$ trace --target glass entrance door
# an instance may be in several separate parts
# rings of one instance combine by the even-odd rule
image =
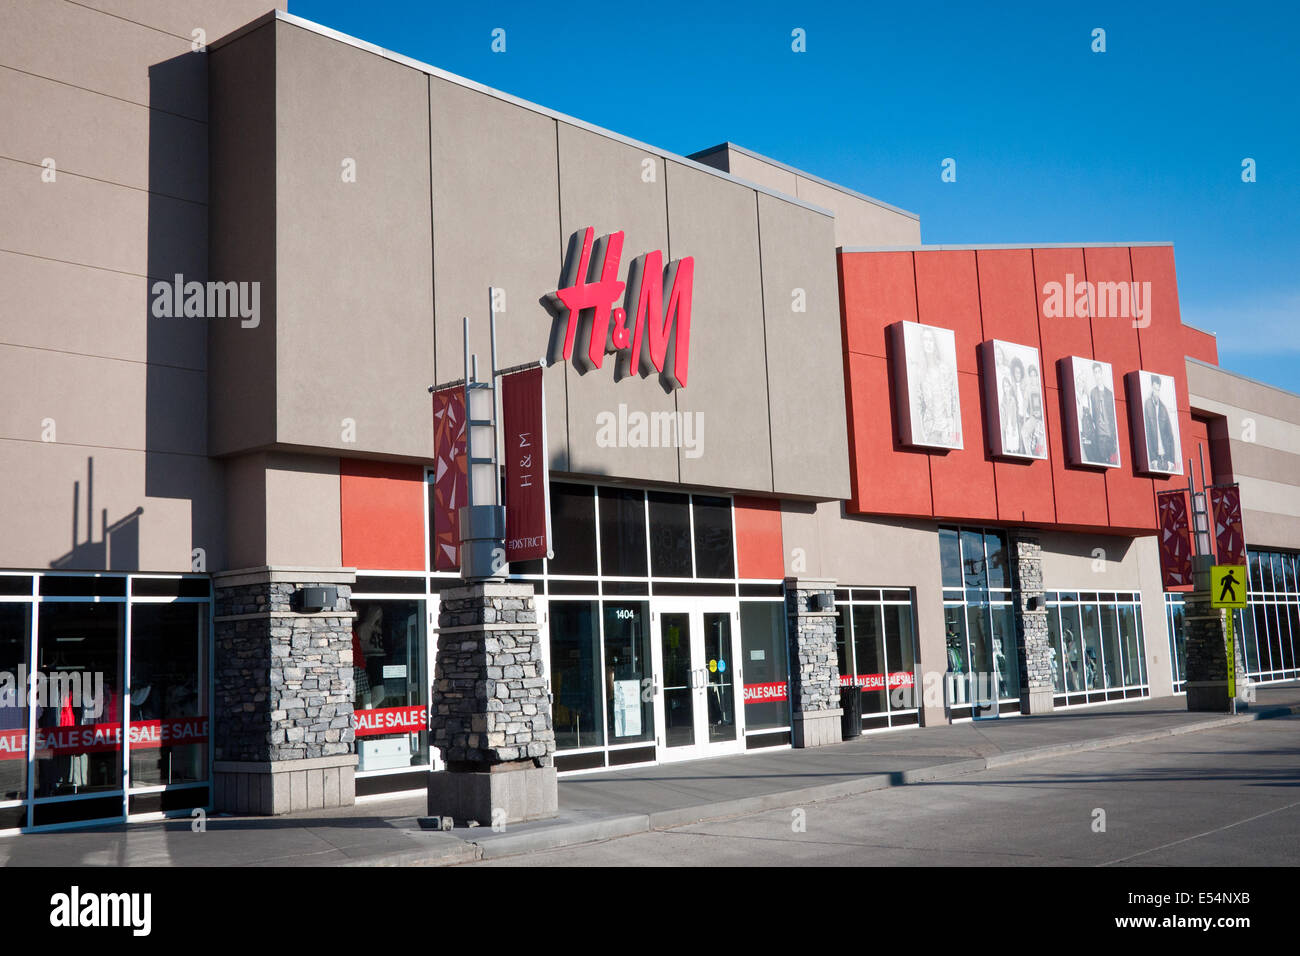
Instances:
[[[743,709],[738,691],[743,684],[739,658],[738,609],[735,601],[708,599],[656,601],[654,614],[656,670],[660,692],[656,695],[657,759],[665,761],[740,752],[744,749]]]

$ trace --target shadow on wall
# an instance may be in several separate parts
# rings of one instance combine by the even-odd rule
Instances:
[[[1097,535],[1053,534],[1049,536],[1045,534],[1040,538],[1046,550],[1049,546],[1054,553],[1070,557],[1093,561],[1105,558],[1108,567],[1112,564],[1119,565],[1123,563],[1137,539],[1111,535]],[[1094,552],[1100,548],[1104,553],[1099,555]]]
[[[135,571],[139,565],[139,519],[144,509],[140,507],[109,524],[108,509],[101,509],[99,539],[95,541],[94,512],[94,458],[88,456],[85,486],[86,527],[85,540],[80,540],[81,532],[79,528],[81,481],[74,482],[72,498],[72,547],[68,552],[50,562],[50,567],[56,569]]]
[[[185,282],[206,283],[208,268],[208,198],[207,53],[192,52],[149,66],[150,115],[149,140],[146,312],[145,496],[189,501],[190,541],[168,542],[167,570],[190,570],[191,548],[205,548],[209,567],[225,550],[213,537],[221,532],[220,466],[193,455],[207,450],[207,318],[179,315],[155,317],[153,286],[161,280],[173,286],[178,272]],[[204,104],[202,119],[193,119],[194,104]]]

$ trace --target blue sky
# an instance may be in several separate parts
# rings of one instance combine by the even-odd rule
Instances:
[[[675,153],[688,153],[727,140],[920,214],[924,243],[1174,241],[1183,321],[1218,334],[1222,366],[1300,393],[1300,103],[1295,82],[1300,61],[1300,4],[1007,2],[995,4],[921,3],[792,3],[696,4],[675,2],[451,3],[412,1],[289,0],[289,12]],[[957,159],[957,182],[940,182],[943,158]],[[791,52],[791,30],[806,30],[807,53]],[[1242,183],[1242,160],[1255,159],[1257,182]],[[1092,30],[1106,30],[1106,53],[1092,53]],[[505,29],[506,52],[490,50],[494,28]]]

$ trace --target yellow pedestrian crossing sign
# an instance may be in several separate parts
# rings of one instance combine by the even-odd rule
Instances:
[[[1217,608],[1245,608],[1247,604],[1247,569],[1245,565],[1213,565],[1211,571],[1211,605]]]

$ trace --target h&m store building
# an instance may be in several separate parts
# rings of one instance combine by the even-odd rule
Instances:
[[[1252,579],[1243,625],[1247,672],[1261,683],[1297,677],[1300,397],[1218,369],[1215,338],[1181,323],[1172,245],[1161,243],[957,247],[921,245],[917,216],[728,144],[683,158],[602,130],[251,2],[173,4],[137,21],[62,0],[17,0],[0,13],[0,90],[13,117],[0,134],[0,178],[16,212],[0,221],[2,332],[0,673],[23,676],[0,684],[0,831],[38,829],[207,807],[265,813],[349,804],[357,797],[419,789],[440,760],[427,732],[440,591],[458,580],[432,560],[435,454],[428,385],[462,376],[461,316],[471,316],[471,349],[487,360],[487,288],[497,288],[499,366],[545,360],[553,558],[508,567],[534,587],[560,772],[582,771],[839,740],[841,702],[791,691],[818,681],[856,689],[865,732],[970,719],[974,696],[997,696],[1002,715],[1181,693],[1181,595],[1162,586],[1155,494],[1186,485],[1189,458],[1211,483],[1239,485]],[[675,336],[648,335],[649,373],[589,346],[589,315],[563,359],[568,317],[554,294],[612,270],[620,284],[655,251],[668,263],[663,299]],[[159,302],[174,281],[259,283],[255,309],[231,318],[168,315]],[[103,59],[71,58],[52,37],[102,36]],[[101,678],[102,707],[54,685],[69,674]],[[1046,653],[1025,655],[1022,637],[1046,608]],[[946,680],[938,697],[921,694],[927,673],[988,676],[988,681]],[[194,53],[188,37],[199,23],[221,39]],[[317,587],[338,589],[332,607],[310,603]],[[58,158],[57,182],[42,177],[45,156]]]

